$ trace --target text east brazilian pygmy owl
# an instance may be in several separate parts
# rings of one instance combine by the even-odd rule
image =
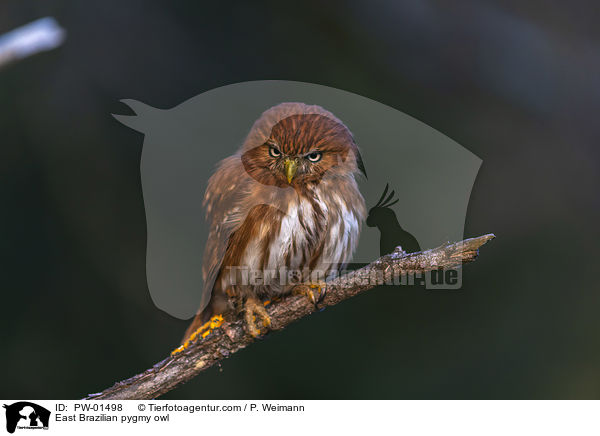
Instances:
[[[361,224],[365,216],[365,203],[354,177],[364,169],[357,146],[349,129],[331,113],[320,107],[297,103],[283,103],[267,110],[254,124],[239,151],[221,162],[209,181],[204,198],[204,204],[210,229],[203,260],[203,288],[201,309],[185,334],[184,341],[214,315],[244,313],[247,330],[254,336],[260,335],[260,326],[271,325],[261,300],[291,293],[298,284],[313,285],[320,283],[349,261],[358,242]]]

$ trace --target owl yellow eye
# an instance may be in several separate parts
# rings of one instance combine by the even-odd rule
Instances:
[[[322,157],[322,153],[318,151],[314,151],[305,156],[307,157],[309,161],[314,162],[318,162]]]
[[[270,146],[269,149],[269,155],[274,158],[279,157],[281,156],[281,152],[275,147],[274,146]]]

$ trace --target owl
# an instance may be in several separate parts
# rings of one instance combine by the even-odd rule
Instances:
[[[365,172],[358,148],[349,129],[331,113],[318,106],[299,103],[283,103],[266,110],[254,124],[238,152],[220,162],[214,174],[210,177],[204,197],[204,205],[210,230],[203,258],[202,273],[204,282],[200,310],[185,333],[184,341],[215,314],[244,315],[246,330],[253,336],[260,335],[260,327],[269,327],[270,320],[261,300],[279,297],[309,286],[317,286],[342,268],[350,259],[357,245],[362,223],[365,217],[365,202],[358,188],[355,176]]]

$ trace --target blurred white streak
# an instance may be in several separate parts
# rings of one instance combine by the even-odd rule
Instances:
[[[35,54],[39,52],[51,50],[61,45],[65,38],[66,34],[65,30],[61,28],[53,17],[42,18],[11,31],[0,36],[0,68],[12,62]]]

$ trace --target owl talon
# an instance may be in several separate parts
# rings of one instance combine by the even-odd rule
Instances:
[[[257,317],[262,321],[262,326],[267,328],[271,326],[271,320],[263,304],[255,298],[249,297],[246,301],[244,307],[244,314],[246,326],[249,332],[253,337],[257,337],[261,335],[260,328],[257,327]]]
[[[318,304],[323,301],[326,291],[326,287],[325,283],[317,283],[313,284],[300,285],[294,288],[293,293],[295,295],[303,295],[307,297],[310,302],[314,305],[316,310],[320,310]],[[318,298],[315,298],[315,294],[313,290],[314,288],[318,294]]]
[[[313,292],[310,288],[312,288],[312,286],[308,285],[299,285],[301,286],[296,286],[293,290],[293,294],[296,295],[302,295],[306,297],[309,301],[312,304],[316,306],[316,299]]]
[[[317,305],[323,301],[327,293],[327,288],[325,283],[321,283],[316,285],[310,285],[317,288],[319,295],[319,296],[315,305],[315,306],[320,310]]]

